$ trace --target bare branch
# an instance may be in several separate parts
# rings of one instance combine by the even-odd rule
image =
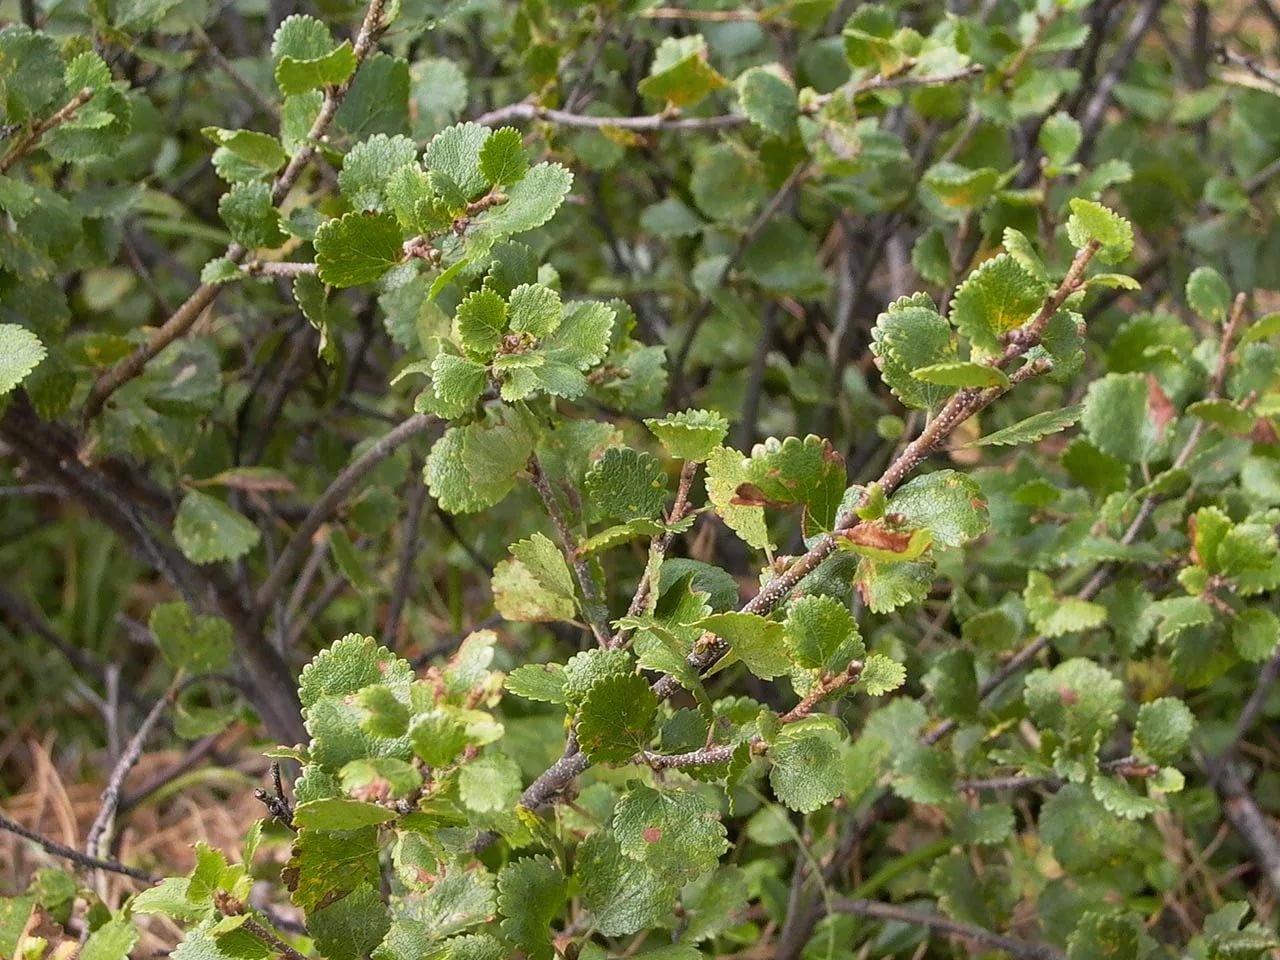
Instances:
[[[312,507],[281,552],[268,576],[255,595],[255,619],[262,621],[273,600],[296,570],[308,551],[312,537],[323,523],[327,521],[361,481],[379,464],[405,443],[436,425],[438,421],[433,417],[415,414],[387,433],[343,469]]]
[[[408,479],[407,506],[402,529],[402,539],[396,577],[383,630],[384,645],[391,649],[396,649],[400,622],[414,579],[414,562],[417,556],[419,540],[418,533],[427,498],[427,488],[421,476],[420,465],[416,461]]]
[[[945,917],[874,901],[840,898],[832,901],[832,908],[837,912],[924,927],[942,934],[959,937],[990,948],[1001,950],[1020,960],[1065,960],[1066,955],[1056,947],[1019,940],[975,926],[958,922]]]
[[[529,459],[528,466],[533,484],[539,495],[550,518],[560,547],[576,578],[583,595],[584,614],[596,642],[605,649],[613,645],[608,623],[608,615],[606,606],[598,591],[589,562],[578,555],[578,543],[560,507],[556,494],[535,454]]]
[[[541,120],[563,127],[593,129],[617,129],[639,132],[673,131],[682,132],[701,132],[734,128],[750,122],[744,114],[729,114],[704,117],[682,117],[677,110],[643,116],[593,116],[545,107],[535,103],[525,102],[506,106],[481,115],[472,122],[492,127],[520,120]],[[869,92],[896,88],[945,85],[973,78],[983,73],[983,67],[975,64],[958,70],[937,74],[915,75],[903,72],[889,76],[877,76],[854,83],[843,89],[816,97],[805,106],[806,112],[815,113],[836,98],[857,96]]]
[[[33,842],[52,855],[65,859],[87,868],[104,870],[133,878],[149,884],[158,882],[160,878],[144,871],[122,864],[117,861],[90,856],[35,832],[0,814],[0,828]]]
[[[170,704],[182,679],[180,671],[162,698],[156,702],[141,724],[112,770],[101,799],[101,805],[88,833],[85,852],[89,857],[100,857],[109,843],[115,816],[120,803],[121,792],[125,778],[139,759],[146,741]]]

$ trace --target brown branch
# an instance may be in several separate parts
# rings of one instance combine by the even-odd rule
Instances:
[[[252,276],[261,276],[291,278],[303,275],[315,275],[319,268],[312,262],[271,261],[252,260],[240,266],[241,271]]]
[[[23,157],[38,145],[43,136],[57,127],[72,120],[80,109],[93,98],[95,92],[92,87],[84,87],[77,92],[65,105],[53,114],[37,123],[24,135],[16,139],[0,161],[0,174],[5,174]]]
[[[698,463],[694,461],[686,461],[682,466],[675,499],[667,518],[667,524],[673,525],[681,520],[688,514],[690,507],[689,500],[692,484],[698,470]],[[655,585],[649,576],[642,576],[627,611],[627,618],[639,616],[644,610]],[[668,531],[653,541],[651,545],[651,558],[661,559],[666,553],[674,539],[674,532]],[[621,628],[613,636],[611,645],[620,646],[626,643],[633,631],[627,628]]]
[[[1261,811],[1245,783],[1229,763],[1215,765],[1202,762],[1219,796],[1225,816],[1252,854],[1256,864],[1263,874],[1274,895],[1280,895],[1280,842],[1275,831]]]
[[[402,615],[414,582],[414,563],[417,556],[419,542],[418,533],[428,494],[426,485],[421,475],[420,462],[415,461],[408,480],[407,505],[402,531],[402,541],[396,576],[383,631],[384,645],[393,650],[397,647],[397,636]]]
[[[185,334],[219,295],[224,284],[202,283],[172,315],[154,332],[148,342],[101,375],[90,390],[82,412],[82,420],[87,423],[96,417],[112,394],[122,386],[142,373],[148,363],[166,347]],[[315,153],[364,60],[371,51],[381,27],[381,19],[386,0],[371,0],[354,42],[357,69],[345,83],[326,90],[320,112],[309,131],[305,142],[291,158],[271,187],[272,204],[278,205],[290,191]],[[239,263],[250,251],[233,241],[222,256],[234,263]]]
[[[1016,939],[972,925],[958,922],[942,916],[920,912],[890,904],[866,900],[840,898],[831,902],[832,909],[836,912],[924,927],[942,934],[959,937],[990,948],[1001,950],[1020,960],[1065,960],[1066,955],[1055,947]]]
[[[119,804],[124,780],[140,757],[148,737],[172,702],[182,678],[181,670],[173,681],[163,697],[156,702],[139,727],[113,768],[102,796],[99,810],[90,828],[85,848],[86,855],[99,858],[110,842],[110,836]]]
[[[595,116],[549,108],[535,103],[523,102],[502,107],[478,116],[473,122],[487,126],[495,126],[520,120],[541,120],[563,127],[593,129],[618,129],[636,132],[676,131],[681,132],[700,132],[735,128],[749,123],[748,117],[742,114],[728,114],[705,117],[683,117],[675,110],[649,115],[631,116]],[[894,88],[948,85],[978,76],[983,72],[983,66],[975,64],[958,70],[937,74],[920,74],[899,73],[892,76],[877,76],[851,84],[847,88],[813,98],[803,109],[808,113],[816,113],[834,99]]]
[[[245,915],[245,905],[225,891],[217,890],[213,896],[215,907],[224,916],[245,916],[240,928],[271,948],[285,960],[309,960],[306,956],[288,944],[250,915]]]
[[[415,413],[383,436],[343,469],[316,502],[285,545],[266,579],[259,588],[254,599],[255,617],[260,623],[273,601],[307,554],[313,536],[361,481],[379,464],[405,443],[437,424],[436,418]]]
[[[35,832],[0,814],[0,829],[22,837],[38,845],[48,853],[90,869],[99,869],[130,877],[149,884],[157,883],[161,878],[144,871],[122,864],[117,861],[90,856]]]
[[[979,779],[960,780],[955,783],[956,790],[974,792],[986,790],[992,791],[1025,789],[1034,787],[1059,788],[1066,782],[1062,778],[1052,775],[1044,776],[1010,775],[1010,776]],[[1144,763],[1131,755],[1104,762],[1100,765],[1100,769],[1104,772],[1132,778],[1148,778],[1156,775],[1160,769],[1159,765]]]
[[[577,539],[570,527],[560,507],[556,494],[537,457],[533,454],[527,463],[532,482],[542,501],[554,528],[558,544],[573,572],[583,595],[583,609],[590,629],[597,643],[603,648],[610,648],[613,644],[608,622],[607,609],[595,582],[589,561],[579,555]]]

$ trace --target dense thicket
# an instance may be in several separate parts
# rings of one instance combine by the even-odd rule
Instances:
[[[125,0],[22,3],[0,31],[0,610],[2,650],[0,957],[107,959],[172,952],[179,960],[694,957],[1230,958],[1271,956],[1280,873],[1276,591],[1280,588],[1280,313],[1273,313],[1280,258],[1280,14],[1270,2],[1137,0],[646,2]]]

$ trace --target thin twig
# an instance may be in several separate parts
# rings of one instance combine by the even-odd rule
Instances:
[[[476,117],[473,122],[489,127],[522,120],[540,120],[564,127],[594,129],[617,129],[639,132],[673,131],[684,132],[701,132],[734,128],[750,122],[745,114],[729,114],[704,117],[683,117],[675,110],[650,115],[632,116],[594,116],[549,108],[535,103],[523,102],[499,108]],[[815,113],[835,99],[852,97],[871,92],[897,88],[946,85],[977,77],[984,69],[976,64],[953,71],[937,74],[919,74],[901,73],[890,76],[877,76],[851,84],[845,88],[813,98],[805,107],[806,112]]]
[[[1219,61],[1226,64],[1230,64],[1244,68],[1249,73],[1274,87],[1280,88],[1280,74],[1263,66],[1251,58],[1235,52],[1223,45],[1217,52]]]
[[[1275,896],[1280,896],[1280,842],[1274,830],[1259,808],[1247,786],[1230,764],[1211,764],[1202,760],[1202,764],[1209,776],[1220,798],[1226,818],[1253,854],[1253,859],[1264,875]]]
[[[140,757],[148,737],[170,705],[182,679],[180,671],[162,698],[157,701],[138,728],[112,770],[102,796],[99,810],[90,828],[85,848],[86,855],[100,858],[109,842],[115,816],[120,803],[122,787],[125,779]]]
[[[273,949],[278,955],[286,960],[310,960],[306,956],[282,940],[273,932],[261,924],[252,915],[245,915],[245,905],[225,891],[219,890],[213,894],[214,904],[218,911],[225,916],[245,916],[239,928]]]
[[[433,417],[415,413],[384,435],[344,468],[319,498],[284,547],[270,573],[256,593],[254,601],[256,617],[261,621],[274,598],[293,574],[307,552],[313,535],[334,513],[360,482],[378,465],[405,443],[430,429],[438,421]]]
[[[86,423],[96,417],[112,394],[123,385],[141,374],[147,364],[166,347],[185,334],[218,296],[224,285],[219,283],[202,283],[155,332],[146,343],[100,376],[91,389],[83,407],[82,418]],[[305,140],[272,185],[271,196],[273,205],[278,205],[294,186],[305,167],[315,154],[348,91],[361,64],[372,50],[382,26],[381,21],[386,0],[371,0],[354,42],[357,69],[347,81],[327,90],[320,110]],[[234,241],[224,250],[223,258],[238,264],[250,251]]]
[[[689,497],[698,468],[698,462],[686,461],[682,466],[675,498],[667,517],[668,526],[673,525],[684,519],[690,509]],[[639,616],[645,609],[655,585],[649,576],[642,576],[627,612],[627,618]],[[664,557],[674,539],[674,533],[669,530],[653,540],[651,547],[651,561]],[[612,638],[612,645],[620,646],[626,643],[632,632],[629,628],[620,628]],[[658,565],[651,562],[650,567]]]
[[[942,916],[925,913],[881,902],[843,898],[836,898],[831,905],[836,912],[924,927],[942,934],[960,937],[990,948],[1001,950],[1020,960],[1065,960],[1066,955],[1055,947],[1045,944],[1031,943],[993,932],[981,927],[958,922]]]
[[[65,105],[53,114],[37,123],[24,135],[16,139],[0,161],[0,174],[5,174],[23,157],[38,145],[45,134],[75,118],[76,112],[93,98],[95,92],[92,87],[84,87],[77,92]]]
[[[560,507],[557,496],[535,454],[529,458],[528,467],[533,484],[543,503],[556,533],[558,543],[577,580],[583,596],[584,615],[597,644],[605,649],[612,646],[607,609],[596,585],[589,560],[579,555],[577,538],[572,531]]]
[[[314,275],[319,270],[315,262],[271,261],[251,260],[241,265],[240,270],[248,275],[257,276],[292,278],[302,275]]]
[[[65,859],[90,869],[99,869],[126,876],[150,884],[158,882],[161,878],[147,872],[125,865],[113,860],[90,856],[35,832],[0,814],[0,828],[33,842],[52,855]]]
[[[427,498],[427,488],[421,477],[419,468],[415,467],[411,469],[408,482],[407,505],[402,531],[402,539],[397,571],[383,632],[383,644],[390,649],[396,649],[400,622],[414,579],[414,563],[417,556],[419,542],[418,533]]]

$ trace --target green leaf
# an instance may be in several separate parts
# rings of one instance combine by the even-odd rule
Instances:
[[[951,222],[960,224],[969,213],[982,207],[991,197],[1000,181],[999,172],[991,167],[973,169],[945,160],[931,166],[924,176],[922,182],[928,193],[922,193],[922,199],[943,218]]]
[[[632,784],[619,800],[614,810],[613,823],[614,833],[624,854],[649,866],[658,875],[681,883],[715,866],[720,857],[729,847],[726,829],[720,821],[719,810],[700,793],[677,789],[656,790],[641,784]]]
[[[199,565],[237,559],[255,548],[261,537],[260,531],[253,523],[218,499],[196,491],[189,491],[181,502],[174,523],[174,538],[179,548],[187,559]]]
[[[796,662],[802,666],[830,673],[837,673],[847,668],[850,662],[864,656],[865,648],[858,627],[847,607],[833,597],[820,595],[807,595],[794,600],[787,608],[787,618],[784,625],[786,641]]]
[[[881,696],[902,686],[906,677],[905,667],[900,663],[880,654],[871,654],[867,658],[860,676],[859,681],[864,691],[871,696]]]
[[[1135,913],[1103,910],[1085,913],[1079,920],[1068,941],[1067,960],[1129,960],[1147,956],[1155,944],[1145,930],[1143,918]]]
[[[769,777],[775,795],[787,808],[803,813],[809,813],[833,801],[843,790],[844,776],[840,749],[843,737],[829,717],[809,717],[784,726],[768,752],[772,765]]]
[[[371,884],[362,884],[346,896],[329,906],[308,914],[307,929],[317,948],[327,960],[356,960],[367,957],[383,940],[391,926],[391,920],[382,897],[377,888]]]
[[[188,605],[180,600],[154,606],[148,621],[148,628],[154,637],[162,655],[174,670],[185,670],[194,675],[212,673],[225,669],[230,662],[234,649],[230,624],[218,617],[193,615]]]
[[[7,124],[18,124],[45,113],[65,91],[63,63],[58,54],[58,44],[44,32],[35,32],[17,23],[12,23],[0,31],[0,118]]]
[[[1226,432],[1236,434],[1247,434],[1253,429],[1255,417],[1236,403],[1225,399],[1206,399],[1190,404],[1186,409],[1187,414],[1222,428]]]
[[[487,238],[498,239],[532,230],[548,222],[562,203],[573,182],[572,174],[562,165],[554,163],[540,163],[529,170],[527,174],[507,191],[507,201],[480,214],[473,222],[473,230]]]
[[[295,819],[298,826],[329,832],[353,830],[388,822],[396,818],[396,812],[390,808],[373,803],[342,798],[327,798],[314,800],[298,804],[295,811]]]
[[[395,217],[384,213],[348,213],[342,217],[325,222],[317,231],[314,243],[319,278],[325,283],[339,288],[359,285],[377,280],[403,259],[402,231]]]
[[[469,742],[467,729],[461,718],[445,708],[426,712],[413,717],[408,733],[414,754],[425,763],[435,768],[451,766]]]
[[[972,388],[1009,387],[1009,379],[999,368],[980,363],[964,361],[952,361],[918,368],[911,372],[911,376],[924,382],[951,387]]]
[[[394,173],[406,166],[417,166],[417,148],[412,140],[403,136],[388,137],[384,134],[377,134],[357,144],[346,155],[339,176],[339,186],[343,195],[356,211],[383,211],[387,198],[387,184]]]
[[[604,516],[621,521],[657,517],[662,513],[667,501],[666,476],[657,457],[625,447],[612,447],[606,451],[587,474],[585,480],[586,493],[593,504]]]
[[[1240,341],[1242,345],[1260,341],[1270,338],[1280,332],[1280,312],[1273,312],[1265,315],[1249,326],[1241,337]]]
[[[669,456],[676,459],[694,462],[705,462],[723,442],[729,427],[728,421],[718,413],[699,409],[689,409],[663,418],[647,419],[643,422],[659,441]]]
[[[1269,610],[1258,607],[1251,607],[1239,612],[1232,627],[1231,640],[1236,652],[1241,658],[1250,662],[1259,663],[1264,661],[1272,655],[1280,638],[1280,620]]]
[[[740,105],[744,114],[757,126],[767,133],[786,137],[795,127],[799,112],[795,88],[787,79],[780,67],[758,66],[745,70],[735,82]]]
[[[437,183],[437,175],[442,175],[461,192],[464,200],[469,200],[486,190],[490,182],[481,168],[481,151],[493,134],[488,128],[478,124],[468,122],[449,127],[437,134],[426,147],[423,156],[424,163],[432,175],[433,186]]]
[[[712,91],[725,85],[727,81],[708,63],[708,51],[706,42],[700,33],[682,37],[666,37],[658,48],[649,75],[640,82],[638,90],[643,97],[681,107],[696,103]]]
[[[574,617],[577,607],[573,577],[561,550],[546,536],[536,532],[530,539],[511,545],[512,559],[499,562],[492,579],[495,607],[506,619],[519,622],[570,620]]]
[[[508,691],[527,700],[562,704],[568,702],[565,690],[566,678],[564,667],[556,663],[524,664],[511,671],[506,677],[505,686]]]
[[[334,119],[333,127],[357,141],[377,133],[392,135],[409,134],[408,98],[409,94],[409,65],[404,59],[376,51],[365,59],[352,79]]]
[[[1221,325],[1226,323],[1231,306],[1232,296],[1230,287],[1220,273],[1213,268],[1201,266],[1193,270],[1187,279],[1185,293],[1188,304],[1204,321]]]
[[[210,126],[203,128],[201,132],[214,143],[228,150],[239,159],[260,169],[264,174],[274,172],[284,165],[289,157],[277,139],[267,134],[248,130],[232,130]]]
[[[540,339],[554,333],[561,324],[563,309],[559,295],[553,290],[540,284],[521,284],[513,289],[508,298],[508,319],[510,330]]]
[[[1081,124],[1068,113],[1060,111],[1045,119],[1038,135],[1038,144],[1051,164],[1060,167],[1070,162],[1083,138]]]
[[[299,698],[304,710],[327,698],[344,698],[374,684],[384,684],[392,687],[403,686],[406,690],[413,675],[412,667],[373,638],[352,633],[347,635],[316,655],[312,661],[303,668],[299,682]]]
[[[950,311],[951,320],[962,334],[977,348],[988,353],[996,353],[1001,347],[1001,336],[1021,326],[1040,310],[1048,286],[1030,274],[1009,254],[1001,254],[983,263],[957,290]]]
[[[447,418],[456,418],[472,410],[483,392],[487,382],[487,372],[484,365],[475,361],[445,353],[439,353],[431,363],[432,389],[435,399],[433,410],[437,415]]]
[[[593,763],[625,763],[646,747],[652,736],[658,702],[647,681],[636,673],[603,677],[591,685],[579,711],[577,726],[578,739],[583,750]]]
[[[80,960],[119,960],[128,956],[139,939],[139,931],[127,917],[120,916],[111,919],[92,932],[77,955]]]
[[[608,832],[600,831],[591,835],[578,847],[574,867],[574,880],[581,892],[583,904],[590,913],[593,928],[603,936],[625,936],[669,921],[679,891],[675,885],[655,874],[646,864],[626,856],[618,843]]]
[[[1103,263],[1117,263],[1127,258],[1132,251],[1134,242],[1132,226],[1128,221],[1096,202],[1074,197],[1069,204],[1072,214],[1068,220],[1067,227],[1068,236],[1073,246],[1083,249],[1091,241],[1101,245],[1096,257]]]
[[[1104,668],[1090,660],[1078,657],[1065,661],[1052,669],[1038,669],[1028,674],[1025,682],[1024,699],[1036,723],[1042,727],[1056,730],[1063,739],[1076,738],[1092,742],[1096,751],[1096,737],[1110,731],[1114,726],[1124,702],[1124,684]]]
[[[516,128],[504,127],[493,132],[480,149],[479,160],[481,171],[490,185],[510,185],[519,181],[529,169],[528,159],[523,146],[522,136]]]
[[[472,293],[459,304],[455,316],[455,328],[464,348],[475,355],[489,359],[500,347],[502,335],[507,326],[507,304],[500,296],[491,290],[484,288]]]
[[[1149,401],[1151,389],[1146,376],[1136,373],[1118,374],[1113,373],[1091,383],[1085,397],[1081,421],[1084,431],[1096,448],[1127,463],[1143,462],[1153,457],[1164,431],[1156,425]]]
[[[290,891],[292,902],[310,913],[325,904],[332,903],[361,886],[374,881],[378,876],[378,827],[371,827],[337,833],[323,832],[305,828],[299,831],[294,841],[290,858],[282,873],[282,878]]]
[[[1180,758],[1195,727],[1195,719],[1188,707],[1179,698],[1165,697],[1143,704],[1139,710],[1134,732],[1133,744],[1135,753],[1142,758],[1158,764],[1168,764]]]
[[[1073,426],[1081,418],[1084,409],[1083,405],[1072,405],[1061,410],[1044,412],[1035,414],[1008,427],[993,432],[967,444],[965,446],[1009,445],[1010,446],[1036,442],[1043,438]]]
[[[1030,571],[1023,596],[1030,617],[1037,631],[1047,637],[1056,637],[1068,633],[1090,630],[1102,625],[1106,619],[1106,608],[1099,604],[1073,597],[1061,597],[1055,592],[1052,580],[1046,575],[1038,571]]]
[[[221,198],[218,209],[234,240],[248,249],[279,247],[289,238],[281,228],[279,214],[272,203],[270,187],[261,182],[237,184]]]
[[[747,482],[736,490],[738,501],[771,506],[803,505],[805,535],[833,529],[847,483],[844,459],[827,441],[811,434],[802,440],[794,436],[781,440],[769,438],[753,447],[747,466]]]
[[[498,910],[504,916],[501,925],[504,936],[523,951],[532,960],[551,960],[554,954],[550,924],[560,913],[568,894],[568,882],[558,866],[545,857],[537,856],[515,861],[506,865],[498,876]]]
[[[900,298],[876,319],[870,348],[885,384],[905,406],[926,410],[938,407],[954,392],[953,388],[924,382],[911,376],[914,370],[957,360],[956,346],[949,326],[926,297]]]
[[[749,474],[748,460],[737,451],[729,448],[717,448],[707,458],[706,486],[708,498],[715,508],[716,514],[749,545],[757,549],[765,549],[771,546],[763,507],[740,501],[737,495],[738,487],[747,482]]]
[[[754,675],[767,680],[785,673],[791,668],[785,641],[785,630],[782,624],[754,614],[731,611],[711,615],[691,624],[698,629],[714,633],[728,644],[733,652]]]
[[[942,470],[915,478],[900,488],[888,501],[888,510],[892,513],[901,514],[910,526],[929,530],[935,541],[953,547],[960,546],[982,535],[987,529],[989,521],[986,501],[976,483],[968,477],[955,471]]]
[[[328,27],[317,18],[293,14],[281,23],[273,38],[272,47],[277,85],[287,97],[345,82],[355,70],[357,61],[350,41],[335,45]]]
[[[8,393],[20,384],[45,358],[47,354],[46,348],[34,333],[22,326],[5,323],[0,325],[0,397]]]
[[[488,754],[463,766],[459,778],[459,795],[468,809],[481,813],[499,813],[513,810],[519,798],[521,789],[520,769],[513,759],[500,754]]]
[[[635,673],[635,662],[627,651],[619,649],[592,649],[573,655],[565,666],[565,679],[564,690],[566,702],[576,707],[584,700],[594,684],[605,677],[626,676]]]

